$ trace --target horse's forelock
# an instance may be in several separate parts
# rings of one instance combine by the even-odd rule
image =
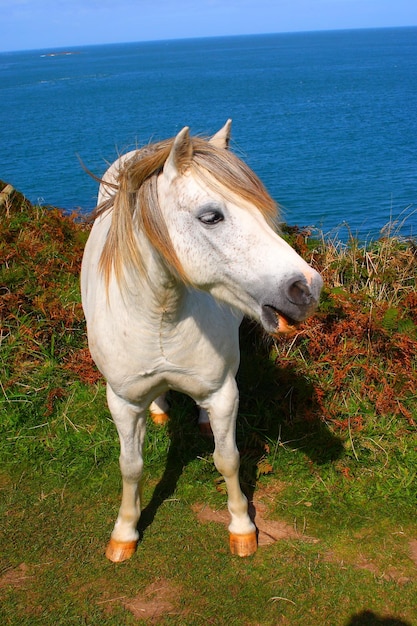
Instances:
[[[125,281],[123,269],[145,271],[135,235],[135,225],[144,231],[149,240],[171,268],[184,283],[189,282],[173,247],[158,199],[157,180],[170,153],[174,140],[167,140],[146,147],[140,150],[123,165],[119,173],[117,190],[111,198],[96,209],[95,217],[109,209],[113,212],[111,224],[99,263],[108,286],[112,269],[119,284]],[[264,216],[270,224],[276,223],[277,207],[260,180],[249,167],[229,151],[219,148],[200,138],[192,138],[193,156],[191,167],[192,173],[214,191],[227,200],[235,201],[239,198],[256,207]]]
[[[271,198],[263,184],[253,171],[241,160],[228,150],[218,150],[205,142],[201,150],[195,150],[192,167],[197,176],[203,179],[205,183],[221,196],[236,203],[242,200],[258,209],[270,225],[275,225],[279,211],[276,202]]]

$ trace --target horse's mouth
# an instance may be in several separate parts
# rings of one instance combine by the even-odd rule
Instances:
[[[281,311],[270,305],[264,305],[262,308],[262,322],[265,329],[270,335],[283,335],[295,333],[300,323],[281,312]]]

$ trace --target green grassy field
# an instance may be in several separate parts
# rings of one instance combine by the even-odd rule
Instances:
[[[286,236],[299,252],[322,272],[326,283],[319,312],[294,337],[277,341],[265,338],[255,325],[246,321],[241,328],[242,364],[238,375],[241,398],[237,435],[242,460],[241,482],[256,511],[260,547],[254,556],[244,560],[229,554],[224,486],[211,459],[212,443],[198,433],[194,403],[180,394],[172,394],[171,420],[165,428],[149,424],[145,449],[145,508],[140,523],[141,543],[132,560],[115,566],[103,556],[120,502],[117,435],[106,407],[104,385],[88,355],[78,284],[79,266],[89,226],[52,208],[32,206],[17,193],[7,196],[0,207],[1,300],[0,579],[0,624],[197,624],[322,626],[417,625],[417,349],[416,242],[399,240],[393,233],[364,248],[351,238],[347,245],[316,239],[302,230],[287,228]]]

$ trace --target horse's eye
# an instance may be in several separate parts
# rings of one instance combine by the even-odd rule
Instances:
[[[224,216],[221,212],[216,210],[211,210],[213,211],[208,211],[199,216],[199,218],[198,218],[202,223],[206,225],[211,226],[215,225],[224,220]]]

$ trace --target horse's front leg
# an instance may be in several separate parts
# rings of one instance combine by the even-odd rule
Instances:
[[[248,502],[241,490],[239,479],[240,458],[235,439],[235,428],[238,405],[238,392],[236,382],[232,376],[224,386],[209,401],[207,408],[210,418],[210,422],[214,437],[215,446],[213,457],[216,467],[225,480],[228,496],[228,507],[231,517],[231,522],[229,526],[231,552],[240,556],[249,556],[257,550],[257,539],[256,528],[248,513]]]
[[[120,443],[120,456],[119,460],[123,483],[122,500],[117,519],[109,542],[106,551],[107,558],[114,562],[121,562],[131,557],[136,550],[139,536],[137,526],[141,512],[141,488],[140,484],[143,466],[142,449],[146,427],[146,411],[127,402],[115,394],[109,385],[107,385],[107,397],[108,405],[118,432]]]

